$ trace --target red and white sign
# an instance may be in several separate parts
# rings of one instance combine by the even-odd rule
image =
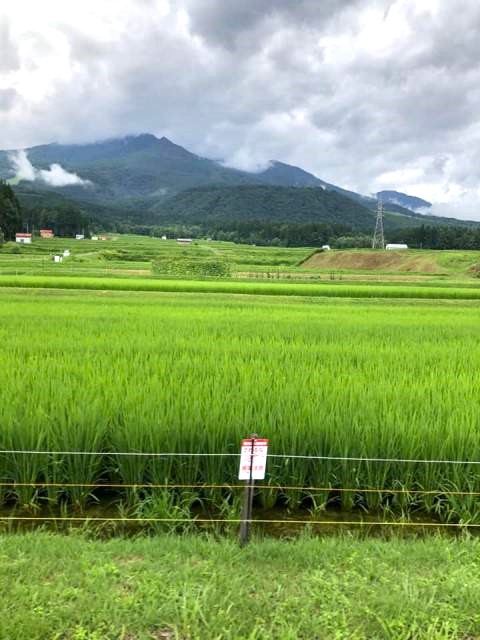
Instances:
[[[245,439],[241,441],[241,453],[239,475],[239,480],[263,480],[265,476],[268,447],[269,439],[254,438],[256,439]]]

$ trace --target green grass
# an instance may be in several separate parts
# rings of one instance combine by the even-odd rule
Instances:
[[[366,249],[329,251],[313,258],[312,267],[304,261],[316,251],[311,248],[260,247],[226,242],[198,240],[188,246],[181,246],[174,240],[164,240],[143,236],[121,235],[110,235],[108,241],[78,241],[69,238],[35,239],[32,245],[19,246],[9,242],[0,251],[0,274],[7,275],[63,274],[99,277],[115,275],[133,277],[150,277],[152,262],[158,261],[166,263],[170,258],[173,263],[183,256],[186,260],[216,260],[231,264],[234,277],[265,278],[269,277],[295,279],[327,279],[331,277],[356,280],[375,278],[386,282],[400,278],[412,282],[423,280],[434,282],[450,281],[462,284],[474,281],[479,269],[480,253],[476,251],[448,251],[410,250],[395,257],[389,252],[375,252]],[[60,264],[53,263],[50,257],[68,248],[72,254]],[[388,260],[384,265],[368,266],[369,258]]]
[[[174,240],[164,240],[142,236],[112,235],[108,241],[76,240],[67,238],[37,239],[30,245],[19,246],[9,242],[0,251],[0,274],[23,274],[54,273],[105,275],[105,272],[117,271],[121,274],[133,269],[140,269],[150,271],[152,262],[156,260],[177,259],[181,256],[185,256],[192,260],[196,258],[224,260],[230,264],[234,265],[235,271],[242,272],[249,271],[258,272],[296,269],[294,268],[312,250],[301,248],[283,248],[261,247],[214,241],[196,241],[189,246],[181,246]],[[72,254],[60,264],[54,264],[51,259],[54,254],[61,253],[67,248]],[[116,253],[119,259],[113,259]]]
[[[0,287],[69,289],[168,292],[213,293],[278,296],[365,298],[441,299],[450,300],[480,300],[480,286],[452,286],[448,283],[444,286],[436,286],[427,284],[413,285],[370,283],[351,284],[347,282],[327,283],[267,282],[220,280],[145,279],[139,278],[106,277],[33,275],[0,275]]]
[[[77,536],[50,535],[40,533],[0,536],[1,640],[137,640],[182,639],[253,640],[376,639],[417,640],[474,638],[479,636],[480,545],[478,540],[441,538],[394,540],[363,540],[354,538],[304,539],[293,541],[257,540],[241,551],[233,541],[193,537],[165,537],[96,541]]]
[[[0,289],[0,449],[183,452],[238,452],[238,439],[253,431],[271,439],[271,453],[343,456],[480,460],[478,389],[480,385],[480,308],[477,303],[341,300],[211,295],[35,290],[14,291]],[[467,522],[480,516],[479,498],[445,495],[448,490],[480,491],[478,467],[392,463],[309,462],[271,458],[266,481],[273,489],[259,493],[259,506],[270,508],[280,500],[295,509],[306,501],[320,510],[336,487],[358,489],[341,497],[344,510],[358,505],[373,512],[392,510],[397,516],[419,508],[441,519]],[[131,483],[236,483],[237,457],[222,459],[132,459],[99,454],[91,457],[5,456],[0,459],[0,478],[17,481],[93,482],[109,480]],[[52,490],[43,497],[29,487],[3,493],[3,500],[16,499],[18,507],[48,501],[53,505],[69,498],[79,509],[89,502],[90,489]],[[201,498],[204,508],[224,509],[229,492],[201,490],[194,495],[173,494],[175,504],[188,512],[190,499]],[[283,491],[277,487],[294,484],[327,488],[319,493]],[[402,487],[439,492],[433,495],[390,495],[388,491]],[[377,488],[379,493],[362,494],[362,488]],[[140,496],[126,494],[134,503]],[[237,492],[232,492],[235,513]],[[162,513],[171,508],[157,505]]]

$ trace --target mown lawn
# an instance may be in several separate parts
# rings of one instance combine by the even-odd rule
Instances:
[[[475,638],[480,636],[480,540],[438,537],[382,540],[350,537],[298,539],[294,541],[258,540],[241,550],[233,540],[167,536],[133,539],[89,540],[80,534],[65,536],[36,531],[28,534],[6,534],[0,537],[0,639],[5,640],[42,640],[53,639],[100,640],[116,639],[131,640],[168,638],[197,639],[239,639],[396,638]]]

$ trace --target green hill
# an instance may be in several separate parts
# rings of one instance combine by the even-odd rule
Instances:
[[[350,199],[331,191],[327,191],[321,188],[303,187],[284,187],[265,185],[246,185],[230,187],[215,186],[189,189],[160,204],[153,210],[161,220],[176,221],[195,223],[231,220],[266,220],[278,222],[295,223],[325,222],[349,225],[358,229],[372,229],[376,218],[373,212]]]
[[[312,223],[341,224],[371,234],[374,224],[376,200],[326,182],[298,167],[275,161],[263,172],[250,173],[229,168],[216,161],[198,156],[164,137],[160,139],[149,133],[87,144],[64,145],[52,144],[37,146],[26,150],[35,180],[25,180],[16,175],[8,151],[0,151],[0,177],[10,181],[25,208],[53,207],[74,203],[89,216],[102,222],[134,225],[154,225],[167,221],[174,224],[186,222],[195,224],[245,222],[258,219],[275,223],[308,224]],[[478,223],[421,215],[391,202],[385,217],[386,230],[427,225],[478,226]],[[61,165],[57,169],[77,175],[85,183],[56,186],[53,179],[49,181],[49,169],[54,164]]]
[[[51,164],[58,163],[67,171],[72,172],[92,184],[85,186],[66,186],[55,189],[39,180],[35,181],[35,189],[60,192],[65,196],[81,200],[116,206],[146,206],[188,188],[210,184],[248,184],[260,182],[254,175],[224,167],[215,161],[199,157],[164,137],[160,139],[148,134],[83,145],[64,145],[52,144],[33,147],[27,150],[29,161],[38,169],[48,169]],[[13,178],[13,173],[7,152],[0,152],[0,177]]]
[[[372,233],[375,223],[376,213],[369,207],[336,191],[317,187],[287,187],[268,185],[242,185],[238,186],[211,186],[185,190],[171,198],[159,203],[151,209],[152,218],[158,221],[179,222],[194,224],[231,221],[266,220],[279,223],[325,223],[346,225],[357,231]],[[468,226],[475,223],[431,216],[423,216],[409,211],[405,214],[388,211],[385,214],[385,227],[387,231],[421,226],[425,224],[433,226],[445,225]]]

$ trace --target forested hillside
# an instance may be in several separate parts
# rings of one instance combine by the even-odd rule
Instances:
[[[368,209],[353,201],[334,192],[312,187],[285,187],[261,185],[250,185],[246,186],[224,187],[217,186],[189,189],[162,203],[154,209],[160,220],[177,221],[187,221],[192,223],[234,220],[267,220],[279,222],[298,223],[324,222],[351,225],[359,229],[371,228],[375,220],[375,215]]]
[[[14,238],[22,223],[21,211],[19,203],[12,188],[4,182],[0,181],[0,244],[4,237],[7,240]]]

